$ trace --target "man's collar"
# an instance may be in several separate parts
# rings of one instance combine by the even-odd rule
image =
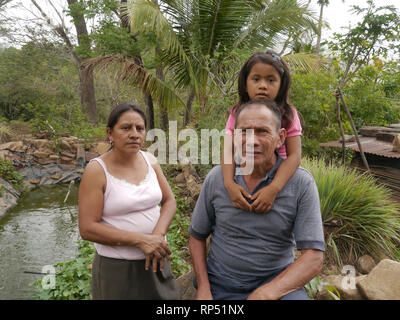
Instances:
[[[267,172],[265,176],[261,181],[266,181],[269,179],[274,179],[274,177],[279,167],[284,160],[285,159],[281,158],[277,152],[276,150],[275,152],[274,152],[277,158],[277,160],[274,166]],[[242,175],[243,177],[242,170],[239,166],[236,166],[235,174],[234,178],[236,182],[238,182],[237,177],[238,176]]]

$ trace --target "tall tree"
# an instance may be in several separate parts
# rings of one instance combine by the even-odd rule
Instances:
[[[80,54],[76,55],[79,65],[79,72],[81,95],[81,103],[90,122],[97,122],[98,118],[97,111],[95,95],[94,82],[93,76],[84,77],[83,72],[80,67],[84,59],[88,58],[90,56],[91,48],[91,43],[86,24],[80,1],[76,0],[67,0],[69,7],[71,17],[72,16],[77,35]]]
[[[79,73],[81,100],[82,107],[89,121],[94,123],[98,121],[97,112],[93,79],[93,77],[84,77],[81,69],[81,65],[83,61],[87,56],[90,49],[90,43],[85,21],[82,13],[79,9],[77,0],[67,0],[75,25],[78,38],[78,42],[80,49],[78,54],[68,34],[63,20],[58,24],[54,23],[50,16],[46,12],[38,3],[36,0],[31,0],[32,4],[37,8],[46,22],[64,42],[74,61]],[[51,5],[59,17],[61,17],[61,15],[55,8],[51,1],[49,1]]]

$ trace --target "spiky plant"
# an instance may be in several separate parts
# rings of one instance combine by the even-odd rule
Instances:
[[[372,176],[367,174],[359,174],[354,170],[341,166],[337,166],[331,163],[327,164],[323,159],[318,160],[302,159],[302,166],[310,171],[314,177],[318,188],[327,249],[326,258],[328,262],[335,262],[339,264],[353,264],[357,257],[364,254],[370,254],[376,257],[383,254],[395,259],[400,245],[400,205],[390,200],[391,192]]]

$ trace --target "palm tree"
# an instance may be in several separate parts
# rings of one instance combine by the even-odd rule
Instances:
[[[316,55],[320,55],[320,46],[322,33],[323,17],[324,7],[329,5],[329,0],[318,0],[318,4],[320,5],[320,13],[318,23],[318,25],[317,42],[315,51]],[[344,2],[344,0],[341,1]]]
[[[130,0],[126,6],[126,11],[129,18],[132,34],[155,33],[157,40],[157,45],[165,73],[173,85],[168,85],[167,81],[158,78],[151,72],[139,66],[134,67],[136,71],[129,74],[123,70],[121,74],[123,78],[130,78],[134,77],[133,81],[139,84],[164,104],[177,103],[185,105],[177,93],[177,89],[187,89],[194,94],[200,105],[202,114],[206,113],[207,98],[210,75],[215,72],[224,72],[224,70],[213,70],[212,67],[229,58],[233,51],[237,49],[261,50],[276,45],[290,30],[310,27],[316,19],[312,15],[304,4],[300,4],[296,0],[159,0],[157,4],[150,0]],[[102,65],[101,58],[97,58],[96,63]],[[110,62],[110,57],[104,60]]]

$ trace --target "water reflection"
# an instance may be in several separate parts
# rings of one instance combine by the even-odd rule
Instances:
[[[43,266],[55,264],[60,261],[70,259],[75,256],[77,247],[76,241],[80,238],[78,229],[77,220],[78,187],[74,185],[66,203],[62,203],[68,190],[68,185],[41,187],[30,192],[20,199],[17,206],[10,210],[0,221],[0,299],[31,299],[29,293],[32,289],[28,284],[34,281],[40,279],[40,275],[27,274],[23,271],[41,272]]]

